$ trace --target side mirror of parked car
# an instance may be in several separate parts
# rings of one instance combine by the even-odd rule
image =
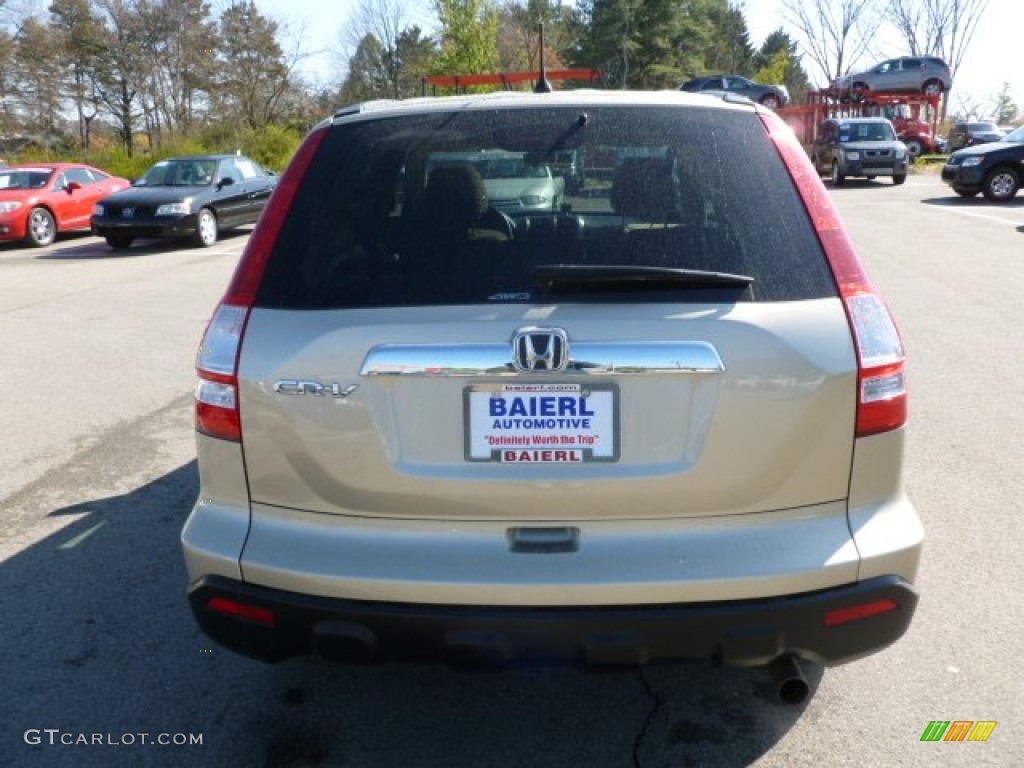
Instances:
[[[233,185],[236,181],[230,177],[224,177],[217,182],[217,188],[220,189],[224,187]]]
[[[71,181],[66,185],[65,189],[68,194],[71,194],[78,190],[82,189],[82,185],[76,181]]]

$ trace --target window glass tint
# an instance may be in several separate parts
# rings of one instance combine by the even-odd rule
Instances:
[[[885,123],[845,123],[840,126],[840,141],[845,142],[868,141],[895,141],[895,135],[891,126]]]
[[[746,110],[599,107],[461,112],[358,120],[332,127],[307,172],[275,246],[257,302],[272,307],[348,307],[541,302],[550,286],[538,278],[544,266],[663,268],[740,274],[753,277],[752,288],[697,290],[656,281],[621,282],[601,292],[588,285],[559,285],[558,301],[760,301],[801,299],[835,295],[834,283],[807,214],[780,159],[759,121]]]
[[[45,187],[53,174],[53,170],[17,169],[0,171],[0,189],[41,189]]]
[[[79,183],[83,185],[93,184],[94,180],[92,175],[88,170],[79,168],[71,168],[66,170],[65,175],[65,182],[77,181]]]
[[[236,167],[242,178],[246,180],[254,178],[261,175],[254,163],[246,158],[239,158],[234,161]]]
[[[142,179],[141,184],[147,186],[185,186],[208,185],[212,182],[217,162],[211,159],[189,158],[160,161],[153,166]]]
[[[1024,143],[1024,126],[1022,126],[1013,130],[1005,136],[1003,140],[1012,143]]]

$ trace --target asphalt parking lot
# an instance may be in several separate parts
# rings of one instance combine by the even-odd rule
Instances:
[[[904,185],[853,180],[831,192],[871,273],[892,306],[909,350],[911,409],[905,477],[928,533],[920,577],[921,602],[911,630],[897,645],[859,662],[827,670],[808,664],[811,695],[802,706],[781,706],[765,673],[681,664],[602,673],[544,667],[472,672],[417,666],[342,667],[304,659],[269,667],[217,649],[199,634],[187,608],[178,535],[198,488],[191,428],[192,364],[202,330],[247,240],[246,231],[227,235],[211,249],[150,242],[115,255],[99,238],[72,235],[41,251],[0,244],[1,429],[6,447],[0,455],[0,592],[3,699],[0,703],[0,764],[25,766],[341,766],[669,768],[679,766],[1015,766],[1024,752],[1024,622],[1022,616],[1024,529],[1020,508],[1024,492],[1024,333],[1016,316],[1024,283],[1024,195],[1006,206],[952,197],[934,175],[914,175]],[[995,721],[986,743],[921,742],[928,724],[933,721]]]

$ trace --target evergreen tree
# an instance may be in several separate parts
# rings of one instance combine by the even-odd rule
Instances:
[[[235,0],[223,13],[219,21],[221,43],[218,52],[219,73],[216,79],[214,99],[221,114],[240,121],[251,129],[260,129],[285,118],[285,96],[290,86],[291,73],[278,40],[278,23],[260,13],[253,0]]]
[[[798,43],[780,28],[768,35],[754,58],[754,78],[760,82],[785,84],[793,103],[802,103],[805,95],[811,88],[810,80],[802,65]]]
[[[86,153],[90,150],[92,122],[98,114],[99,106],[92,84],[103,50],[104,30],[101,20],[92,11],[88,0],[54,0],[49,8],[51,17],[50,26],[57,44],[55,54],[65,75],[62,94],[71,100],[78,121],[79,141],[80,146]]]
[[[348,76],[339,93],[342,104],[349,104],[383,98],[391,98],[391,89],[385,57],[385,48],[378,39],[367,33],[349,62]]]
[[[46,25],[35,18],[28,18],[18,31],[14,39],[13,71],[16,84],[16,98],[25,127],[31,131],[49,139],[58,133],[61,111],[61,70],[54,66],[51,35]]]
[[[754,69],[755,52],[750,42],[745,18],[740,10],[724,2],[719,2],[709,2],[708,14],[713,27],[712,34],[714,42],[706,47],[705,62],[706,71],[713,73],[751,75]]]

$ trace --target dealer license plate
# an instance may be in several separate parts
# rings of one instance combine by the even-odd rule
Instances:
[[[466,460],[474,461],[526,464],[575,464],[587,462],[618,460],[618,389],[612,385],[593,386],[578,384],[500,384],[468,387],[464,391],[465,414]]]

